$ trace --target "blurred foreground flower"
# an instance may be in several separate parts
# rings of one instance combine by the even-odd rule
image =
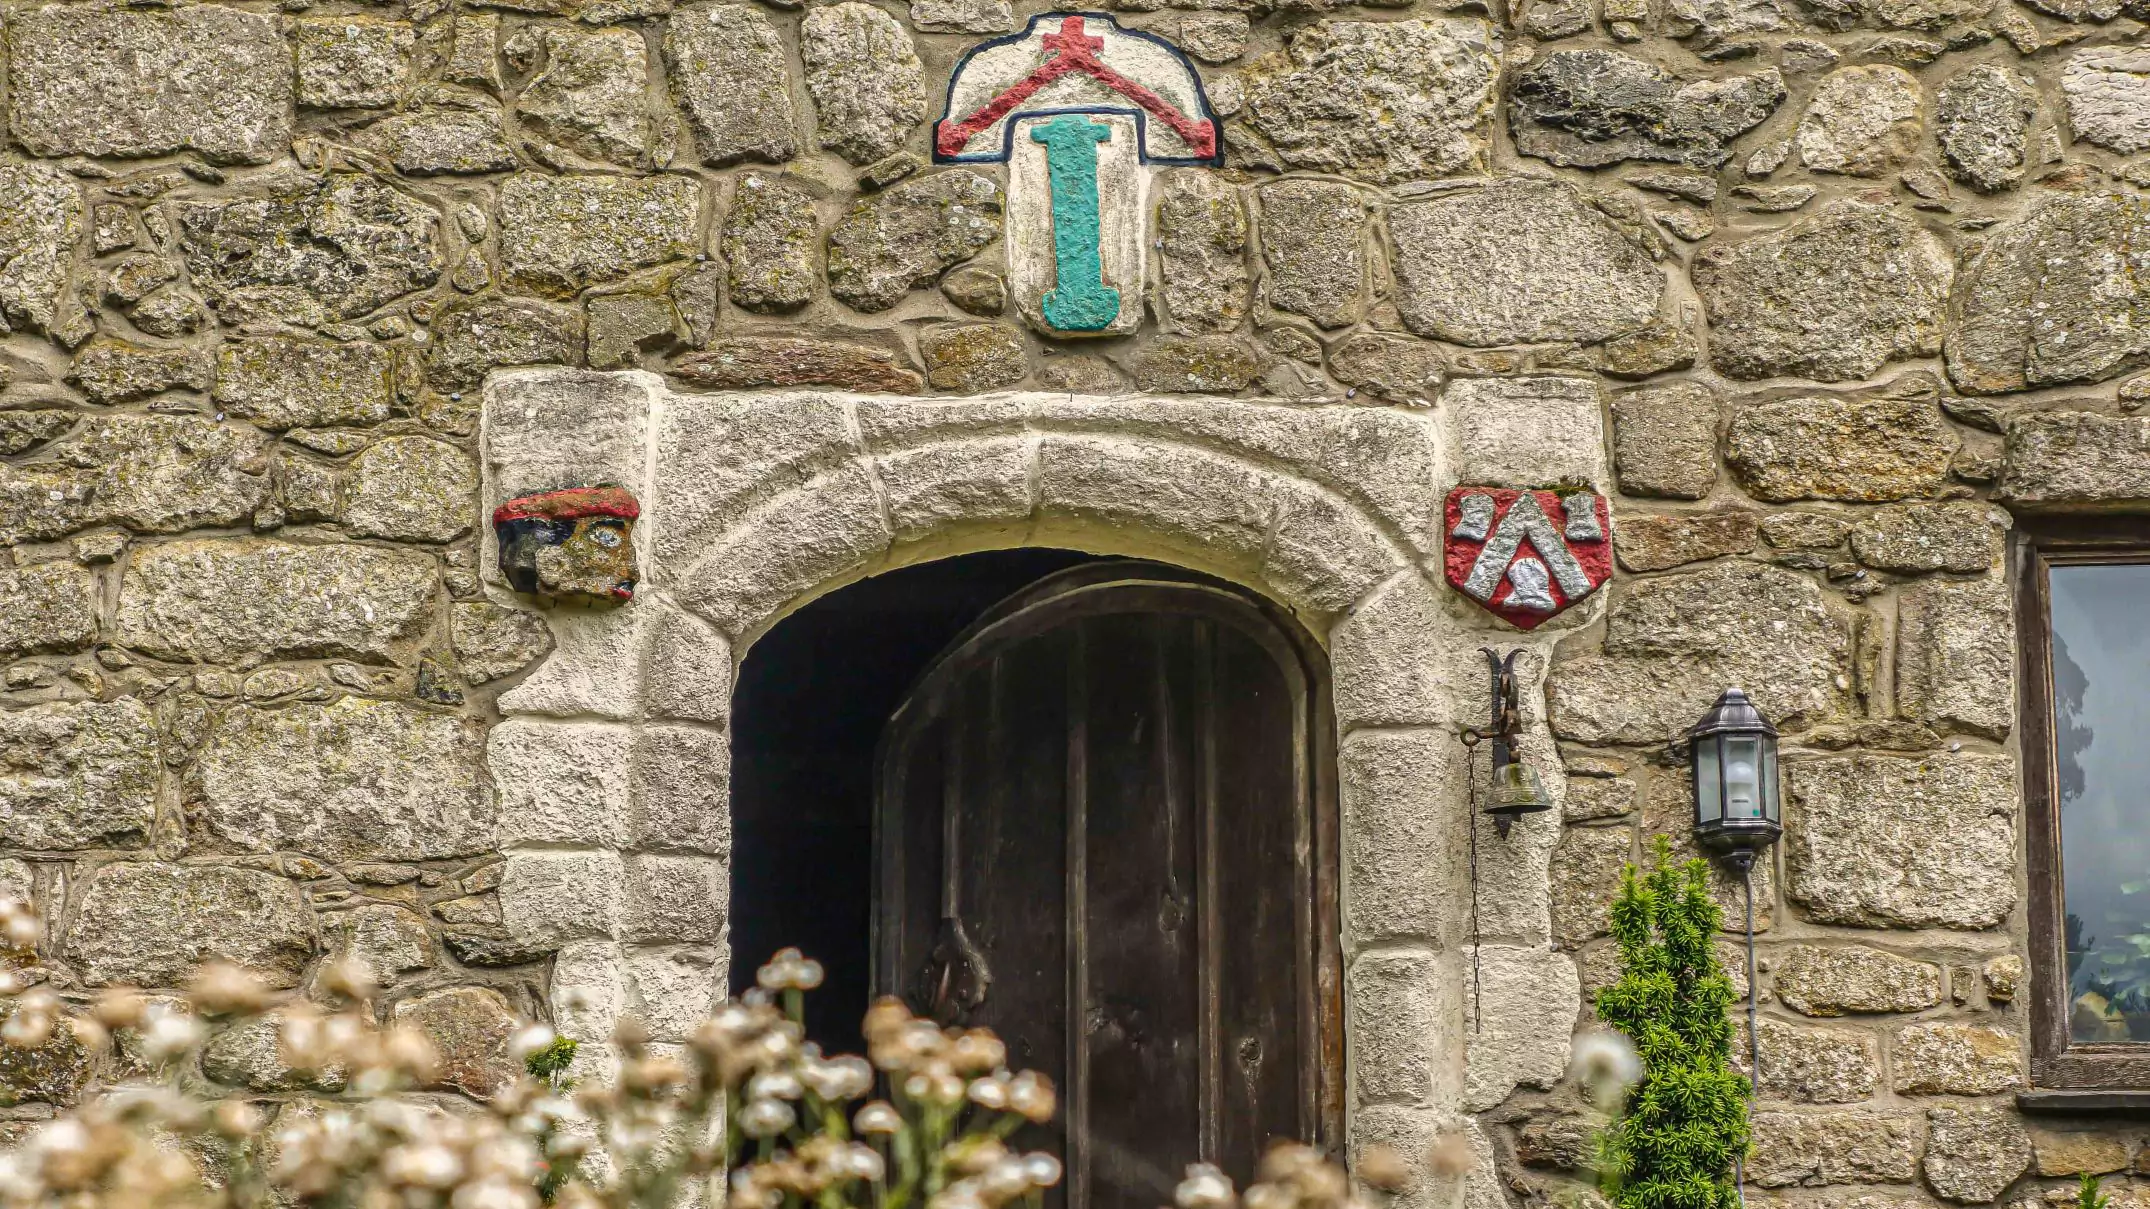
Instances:
[[[669,1209],[689,1203],[751,1209],[1034,1209],[1064,1173],[1056,1155],[1013,1145],[1018,1133],[1053,1121],[1056,1089],[1041,1072],[1008,1070],[1006,1045],[986,1029],[943,1029],[889,998],[872,1005],[863,1026],[870,1056],[826,1056],[803,1038],[803,995],[825,981],[822,966],[789,948],[775,956],[743,999],[720,1004],[682,1046],[656,1046],[634,1021],[619,1025],[598,1068],[617,1072],[608,1082],[576,1080],[578,1044],[540,1023],[519,1028],[506,1044],[525,1072],[475,1111],[452,1111],[406,1095],[434,1084],[442,1062],[429,1038],[413,1028],[383,1027],[377,987],[357,966],[328,966],[313,981],[319,1001],[272,990],[239,966],[206,964],[178,998],[115,988],[77,1005],[41,985],[44,974],[18,962],[0,988],[0,1045],[34,1050],[68,1028],[87,1049],[123,1051],[115,1069],[147,1070],[147,1078],[100,1089],[0,1160],[0,1209],[542,1209]],[[1242,1198],[1217,1168],[1196,1164],[1178,1191],[1182,1209],[1361,1209],[1342,1171],[1307,1146],[1275,1147]],[[243,1025],[273,1027],[279,1057],[300,1074],[338,1076],[346,1095],[274,1104],[204,1099],[194,1069],[214,1032]],[[42,925],[26,903],[0,902],[0,930],[15,957],[31,962]]]

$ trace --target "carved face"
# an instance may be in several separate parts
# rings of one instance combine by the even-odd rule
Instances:
[[[637,580],[632,528],[640,510],[630,494],[615,487],[572,489],[519,498],[501,506],[494,515],[502,573],[515,590],[544,598],[613,604],[631,600]]]

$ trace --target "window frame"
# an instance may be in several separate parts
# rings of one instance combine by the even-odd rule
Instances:
[[[2150,520],[2110,515],[2060,518],[2018,517],[2015,568],[2020,697],[2017,735],[2023,777],[2029,955],[2025,992],[2029,1000],[2032,1088],[2065,1091],[2112,1092],[2150,1089],[2150,1042],[2070,1043],[2067,1033],[2068,1005],[2064,943],[2064,880],[2058,800],[2051,659],[2050,569],[2055,566],[2150,564]]]

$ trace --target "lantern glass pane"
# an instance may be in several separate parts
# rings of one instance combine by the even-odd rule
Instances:
[[[1730,821],[1762,818],[1760,795],[1760,737],[1752,734],[1734,734],[1723,737],[1724,816]]]
[[[1720,736],[1707,736],[1696,741],[1694,751],[1695,787],[1698,826],[1714,824],[1722,819],[1722,785],[1719,756]]]
[[[1765,737],[1761,743],[1761,779],[1759,787],[1762,817],[1774,822],[1781,821],[1781,811],[1776,744]]]

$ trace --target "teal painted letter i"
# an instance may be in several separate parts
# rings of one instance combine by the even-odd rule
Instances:
[[[1068,113],[1029,130],[1029,137],[1046,148],[1057,285],[1040,300],[1044,319],[1055,329],[1066,331],[1099,331],[1110,325],[1120,312],[1120,292],[1104,284],[1100,245],[1101,237],[1097,144],[1111,139],[1111,126]]]

